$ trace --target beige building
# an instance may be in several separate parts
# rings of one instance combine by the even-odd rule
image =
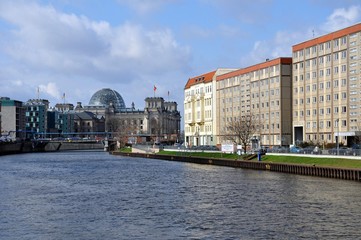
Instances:
[[[355,136],[360,129],[360,119],[361,82],[360,75],[361,67],[360,63],[361,51],[361,24],[358,24],[293,46],[293,142],[296,144],[301,141],[312,142],[321,144],[332,143],[336,143],[336,136],[340,136],[341,142],[350,146],[355,140]]]
[[[259,64],[217,76],[216,93],[216,130],[220,143],[227,143],[226,136],[227,133],[226,128],[232,121],[236,121],[242,116],[247,116],[252,115],[256,117],[260,126],[258,131],[253,137],[252,148],[257,148],[260,146],[290,145],[292,138],[292,118],[291,91],[292,58],[276,58],[278,59],[268,60]]]
[[[215,101],[216,77],[219,75],[236,70],[234,69],[217,69],[217,70],[200,75],[189,79],[186,84],[184,91],[184,123],[185,143],[189,146],[211,145],[215,145],[218,143],[216,131],[216,108]]]

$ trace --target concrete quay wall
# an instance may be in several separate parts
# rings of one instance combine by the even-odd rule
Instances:
[[[57,150],[59,151],[72,150],[88,150],[103,149],[104,151],[104,145],[100,142],[93,143],[81,142],[60,142],[59,141],[60,145]]]
[[[198,157],[173,156],[169,155],[162,155],[139,153],[131,153],[111,152],[111,154],[116,155],[133,157],[148,158],[172,161],[187,162],[191,163],[204,164],[223,166],[238,168],[243,168],[260,170],[264,170],[287,173],[303,175],[332,178],[357,181],[361,181],[361,169],[354,169],[334,168],[317,166],[303,165],[290,164],[278,163],[269,163],[258,161],[231,160],[225,159],[218,159]]]

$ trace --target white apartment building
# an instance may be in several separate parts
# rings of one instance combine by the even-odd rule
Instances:
[[[322,144],[335,143],[337,136],[340,136],[340,142],[349,146],[354,142],[360,128],[361,104],[360,106],[361,96],[361,24],[357,24],[347,28],[301,43],[294,45],[292,49],[293,55],[293,138],[294,145],[301,141],[312,142]]]
[[[216,77],[219,75],[236,70],[234,69],[217,69],[217,70],[210,72],[188,79],[184,91],[184,122],[185,142],[187,146],[214,145],[218,143],[216,131],[216,108],[215,101]]]
[[[217,76],[216,93],[216,133],[219,137],[221,144],[227,142],[226,137],[227,132],[226,128],[232,121],[236,121],[242,116],[249,116],[250,114],[256,117],[260,125],[259,130],[253,137],[252,147],[257,148],[260,146],[290,145],[292,138],[292,124],[291,95],[292,89],[291,84],[292,62],[292,58],[278,58],[271,60],[266,60],[265,62],[221,75]]]

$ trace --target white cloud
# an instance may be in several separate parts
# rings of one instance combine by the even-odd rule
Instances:
[[[61,95],[56,83],[50,82],[45,85],[41,84],[40,86],[39,84],[39,91],[43,93],[45,93],[50,96],[59,100],[60,100],[61,96]]]
[[[360,20],[361,11],[361,7],[359,6],[351,6],[347,9],[345,8],[341,8],[335,9],[333,13],[328,17],[326,22],[321,26],[321,30],[322,30],[326,32],[332,32],[349,26]]]
[[[152,1],[146,0],[117,0],[118,3],[121,4],[129,6],[132,9],[139,14],[145,14],[150,13],[156,11],[162,7],[162,6],[178,0],[150,0]]]
[[[242,57],[240,61],[242,66],[245,67],[265,61],[265,59],[272,59],[280,57],[292,57],[292,46],[315,37],[335,31],[352,25],[360,21],[361,15],[361,6],[352,6],[347,9],[343,8],[335,9],[330,16],[328,16],[324,23],[322,23],[317,27],[306,27],[297,31],[280,31],[276,32],[273,38],[268,40],[259,40],[255,42],[252,51],[247,55]]]
[[[84,16],[75,15],[61,12],[49,5],[45,6],[32,2],[22,1],[0,1],[0,16],[9,26],[5,36],[0,41],[0,55],[7,59],[2,68],[7,68],[6,75],[0,74],[0,84],[6,84],[12,81],[26,82],[27,96],[33,96],[34,88],[41,86],[44,94],[48,97],[59,99],[61,94],[58,92],[66,92],[68,96],[74,96],[72,100],[85,102],[90,96],[84,94],[84,88],[93,93],[103,87],[109,87],[135,93],[131,97],[137,97],[142,100],[147,96],[134,89],[127,89],[131,82],[143,81],[146,77],[165,85],[169,79],[165,77],[169,72],[178,73],[184,73],[189,67],[190,51],[189,47],[180,45],[176,40],[169,29],[145,29],[140,25],[129,22],[116,26],[111,26],[108,22],[91,20]],[[149,4],[145,2],[140,4]],[[118,91],[123,95],[122,91]]]

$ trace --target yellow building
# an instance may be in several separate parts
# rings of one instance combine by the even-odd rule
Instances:
[[[350,145],[354,142],[360,123],[360,104],[361,96],[360,73],[361,67],[360,63],[361,41],[361,23],[302,43],[294,45],[292,49],[293,56],[293,142],[296,144],[301,141],[312,142],[321,144],[332,143],[336,142],[336,136],[340,135],[342,143]]]
[[[216,107],[214,99],[215,99],[216,79],[217,76],[234,70],[236,69],[217,69],[217,70],[191,78],[187,82],[184,91],[184,120],[185,144],[188,146],[213,145],[217,145],[216,122]]]

